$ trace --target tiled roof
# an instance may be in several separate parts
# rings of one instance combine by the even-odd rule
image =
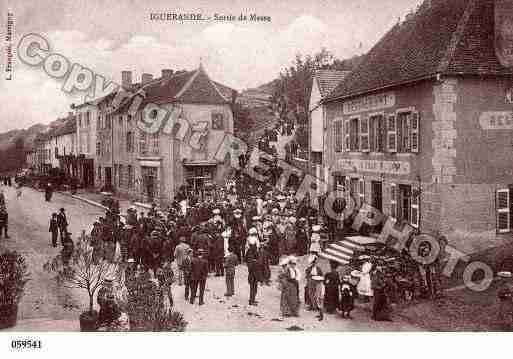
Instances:
[[[494,45],[494,0],[426,0],[416,13],[407,17],[403,23],[395,25],[365,56],[360,65],[347,76],[328,97],[328,101],[340,98],[350,97],[380,89],[431,77],[437,74],[450,75],[473,74],[477,75],[498,74],[513,74],[512,70],[501,66],[495,54]]]
[[[75,116],[71,116],[65,121],[63,125],[59,127],[54,129],[53,136],[53,137],[58,136],[74,133],[76,132],[76,118]]]
[[[202,67],[194,71],[188,71],[175,74],[169,77],[161,78],[156,79],[145,85],[139,87],[145,93],[145,97],[140,107],[142,107],[149,103],[153,103],[157,104],[174,102],[187,103],[218,104],[225,104],[230,102],[232,94],[234,90],[217,82],[211,80]],[[131,102],[128,98],[116,112],[118,113],[125,111],[129,108]]]
[[[336,87],[344,78],[344,77],[348,75],[350,71],[330,70],[319,70],[315,72],[314,78],[317,83],[322,98],[324,98],[332,92]]]

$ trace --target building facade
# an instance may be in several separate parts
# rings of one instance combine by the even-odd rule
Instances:
[[[75,111],[76,121],[77,155],[77,176],[80,182],[84,187],[89,188],[94,187],[95,181],[95,174],[94,165],[96,154],[95,150],[96,143],[97,107],[96,102],[92,101],[90,102],[86,102],[80,105],[71,107]]]
[[[494,0],[455,0],[450,2],[440,1],[426,1],[417,12],[395,26],[374,46],[361,63],[332,93],[326,101],[328,139],[325,146],[326,162],[330,175],[329,181],[332,188],[342,184],[359,204],[368,203],[379,210],[424,232],[439,232],[458,239],[472,237],[493,238],[512,231],[513,142],[513,104],[511,100],[513,71],[499,62],[494,47]]]
[[[185,185],[189,190],[200,195],[210,183],[225,183],[224,175],[230,163],[216,157],[226,137],[233,134],[233,120],[232,103],[234,99],[234,91],[227,87],[211,80],[201,65],[197,70],[174,73],[170,70],[162,70],[162,76],[156,79],[147,74],[143,75],[140,83],[133,84],[131,73],[126,71],[122,73],[123,87],[135,94],[144,91],[145,95],[143,102],[139,103],[134,113],[132,104],[137,96],[125,100],[116,110],[112,111],[113,94],[94,102],[96,117],[94,156],[95,188],[114,192],[141,202],[156,202],[166,204],[170,203],[181,186]],[[180,136],[167,122],[155,133],[141,130],[142,112],[149,103],[156,104],[170,115],[169,121],[175,121],[183,131]]]

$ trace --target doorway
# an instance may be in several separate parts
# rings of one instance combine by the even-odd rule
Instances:
[[[112,168],[110,167],[105,167],[105,187],[107,190],[111,190],[112,188]]]
[[[371,184],[371,193],[372,207],[382,212],[383,210],[383,201],[382,182],[380,181],[372,181]]]

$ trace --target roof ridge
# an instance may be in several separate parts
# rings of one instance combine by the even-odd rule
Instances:
[[[453,58],[458,45],[466,29],[470,17],[476,8],[476,4],[477,0],[469,0],[466,8],[455,30],[447,47],[446,51],[439,64],[437,70],[440,74],[446,71]]]
[[[182,88],[174,97],[176,99],[177,99],[185,93],[185,92],[191,85],[197,77],[200,72],[201,68],[200,66],[187,82]]]

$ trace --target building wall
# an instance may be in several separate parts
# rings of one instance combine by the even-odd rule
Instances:
[[[381,110],[386,114],[402,108],[413,108],[420,113],[420,153],[399,154],[387,153],[380,154],[355,152],[334,153],[333,120],[351,117],[343,113],[343,106],[340,102],[327,104],[328,132],[325,151],[332,181],[334,173],[365,180],[365,201],[371,202],[371,181],[383,181],[383,211],[390,215],[391,201],[391,184],[408,184],[420,190],[420,230],[428,232],[437,231],[447,234],[453,233],[461,237],[478,234],[490,239],[496,235],[496,216],[495,199],[497,189],[506,188],[513,183],[513,148],[512,144],[513,122],[509,128],[495,129],[482,129],[483,113],[491,111],[502,111],[511,115],[513,105],[505,103],[506,91],[512,82],[510,78],[443,78],[440,82],[425,82],[394,90],[396,101],[395,106]],[[411,169],[408,174],[383,174],[337,168],[338,161],[346,159],[407,161]],[[362,111],[362,115],[368,114],[372,111]]]
[[[311,131],[310,135],[311,137],[310,141],[311,145],[311,151],[316,152],[322,152],[323,148],[324,125],[323,106],[318,105],[321,100],[321,95],[318,87],[317,83],[314,79],[311,93],[309,111],[310,109]]]

